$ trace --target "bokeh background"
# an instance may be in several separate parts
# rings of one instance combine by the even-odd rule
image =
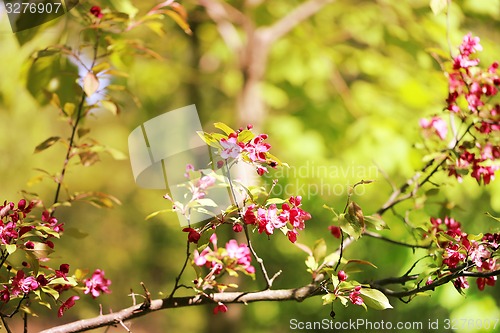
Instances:
[[[361,188],[356,199],[366,214],[374,212],[390,195],[391,187],[384,177],[385,172],[395,184],[400,184],[422,166],[423,152],[416,143],[423,141],[418,126],[419,118],[439,113],[447,96],[447,81],[431,54],[438,48],[448,52],[446,15],[433,15],[428,0],[334,1],[274,43],[270,49],[266,71],[259,87],[265,108],[256,118],[238,112],[238,102],[245,80],[240,65],[242,55],[232,51],[221,37],[214,22],[196,0],[181,1],[188,12],[192,35],[186,35],[172,20],[164,19],[162,37],[145,27],[133,30],[127,37],[139,39],[162,56],[162,60],[144,56],[123,56],[119,65],[128,72],[127,91],[115,95],[122,109],[119,116],[99,111],[85,121],[92,129],[91,136],[103,144],[127,153],[127,136],[134,128],[157,115],[187,105],[196,104],[205,130],[212,131],[214,122],[221,121],[238,128],[254,118],[259,131],[268,133],[273,153],[292,167],[288,171],[276,171],[280,184],[304,197],[303,205],[313,216],[298,241],[311,246],[317,238],[324,237],[331,252],[340,244],[328,232],[332,217],[322,204],[343,210],[348,187],[361,179],[374,179],[375,183]],[[82,202],[58,211],[58,218],[67,225],[89,235],[83,238],[66,236],[56,244],[58,252],[53,262],[69,262],[72,268],[102,268],[113,282],[112,293],[96,300],[84,297],[60,319],[52,312],[41,311],[40,317],[29,321],[33,331],[74,320],[98,315],[100,303],[105,313],[132,305],[130,290],[141,292],[140,281],[144,282],[155,298],[170,292],[185,249],[185,238],[174,215],[164,214],[147,221],[145,217],[151,212],[170,207],[162,197],[164,191],[144,190],[135,185],[128,159],[116,161],[104,153],[101,162],[89,168],[76,165],[69,170],[67,185],[71,191],[102,191],[115,195],[123,204],[112,209],[98,209]],[[81,28],[73,13],[40,27],[16,34],[10,33],[7,19],[3,12],[0,21],[0,200],[17,201],[22,195],[21,190],[36,193],[48,202],[54,198],[55,184],[48,181],[36,182],[37,167],[56,173],[63,164],[65,147],[57,145],[40,154],[33,154],[35,146],[52,135],[69,136],[68,124],[60,120],[53,107],[32,93],[49,85],[56,63],[34,73],[31,69],[33,52],[54,44],[73,42]],[[230,305],[227,314],[213,316],[211,307],[194,307],[163,311],[135,320],[131,326],[132,332],[290,332],[289,320],[312,321],[329,318],[330,307],[322,307],[319,296],[300,303],[254,303],[246,306]],[[485,292],[478,292],[472,280],[471,287],[463,297],[450,285],[442,287],[429,297],[418,298],[407,304],[391,298],[392,310],[366,312],[360,307],[335,305],[336,321],[363,318],[373,321],[423,321],[451,318],[496,319],[500,317],[500,289],[488,287]],[[484,212],[500,215],[500,183],[497,179],[488,187],[480,187],[472,178],[459,185],[452,180],[418,212],[418,202],[409,202],[398,209],[400,214],[412,209],[412,220],[423,222],[445,202],[453,208],[452,215],[471,233],[487,232],[497,226]],[[468,31],[480,37],[484,50],[480,56],[485,67],[500,56],[500,0],[451,2],[448,34],[454,48]],[[364,238],[346,251],[345,257],[369,260],[379,267],[353,276],[360,281],[402,275],[422,253]],[[304,265],[305,253],[290,244],[286,238],[277,235],[270,240],[256,236],[256,248],[262,252],[270,271],[284,270],[275,287],[291,288],[308,283],[310,277]],[[303,2],[295,0],[252,1],[230,0],[229,4],[241,10],[257,26],[269,26]],[[84,12],[93,5],[125,12],[142,14],[159,2],[153,1],[115,0],[83,3],[75,9]],[[386,214],[393,239],[413,241],[411,235],[397,216]],[[263,284],[242,279],[241,286],[253,289],[262,288]],[[245,40],[244,31],[237,28],[237,33]],[[270,176],[264,178],[264,184],[273,182]],[[123,328],[111,328],[108,332],[119,332]],[[189,270],[185,282],[194,277]]]

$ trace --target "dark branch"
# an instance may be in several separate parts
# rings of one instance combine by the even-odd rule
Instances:
[[[78,321],[45,330],[39,333],[59,333],[82,332],[97,328],[109,326],[128,320],[140,317],[159,310],[165,309],[199,305],[214,304],[221,302],[225,304],[244,303],[242,304],[261,301],[288,301],[292,300],[300,302],[312,296],[317,295],[320,291],[316,284],[310,284],[303,287],[294,289],[269,290],[254,292],[228,292],[211,294],[210,297],[202,296],[168,298],[153,300],[148,308],[137,305],[122,310],[118,312]]]

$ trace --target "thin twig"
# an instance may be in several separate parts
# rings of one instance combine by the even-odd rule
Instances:
[[[263,274],[264,278],[266,282],[266,289],[270,289],[272,286],[274,280],[280,273],[274,274],[273,278],[269,278],[269,276],[265,267],[263,259],[259,257],[254,248],[252,243],[248,229],[248,224],[244,223],[244,219],[243,214],[239,206],[231,178],[231,176],[227,160],[226,159],[225,165],[226,169],[226,173],[228,178],[229,187],[236,207],[240,218],[243,222],[244,226],[244,232],[247,242],[248,247],[250,250],[253,256],[258,263]]]
[[[7,332],[8,333],[12,333],[12,332],[7,324],[6,319],[2,314],[1,319],[2,323]]]
[[[28,333],[28,317],[27,313],[24,313],[23,318],[24,329],[24,333]]]
[[[71,156],[72,151],[74,147],[75,138],[80,121],[82,119],[82,115],[86,94],[82,88],[82,92],[79,104],[77,110],[75,121],[73,125],[69,143],[65,158],[61,172],[61,176],[59,177],[56,191],[53,204],[58,203],[61,189],[65,176]],[[94,67],[97,59],[99,39],[100,39],[100,34],[99,30],[96,30],[96,39],[94,45],[92,62],[89,71]],[[51,213],[54,214],[54,211]]]
[[[404,242],[393,240],[379,234],[370,231],[366,231],[365,230],[364,235],[377,239],[383,240],[383,241],[402,246],[406,247],[415,248],[419,248],[426,249],[430,248],[431,244],[426,245],[414,244],[409,244]]]
[[[176,291],[179,287],[179,282],[186,267],[189,260],[190,255],[189,246],[189,241],[187,241],[186,250],[186,257],[182,268],[175,280],[175,284],[173,289],[171,293],[168,298],[173,298],[174,295]]]

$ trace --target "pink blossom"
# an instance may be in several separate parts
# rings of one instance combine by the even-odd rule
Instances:
[[[185,178],[190,179],[190,172],[193,172],[195,170],[193,165],[191,164],[187,164],[186,167],[184,175]]]
[[[217,306],[215,307],[213,311],[214,315],[218,314],[220,312],[227,312],[228,309],[227,306],[220,302],[219,302]]]
[[[35,277],[31,276],[26,277],[24,272],[25,271],[19,270],[16,275],[12,279],[12,284],[11,282],[12,287],[11,292],[12,295],[16,296],[22,293],[28,293],[37,289],[38,289],[39,285],[39,284]]]
[[[456,289],[460,290],[463,289],[467,289],[469,288],[469,284],[466,278],[467,277],[461,276],[456,279],[455,279],[453,283]]]
[[[472,37],[472,33],[469,33],[463,37],[462,43],[459,48],[461,54],[465,56],[468,56],[478,51],[482,51],[483,49],[481,45],[479,44],[480,42],[480,38],[478,37]]]
[[[47,223],[45,223],[45,225],[53,230],[58,233],[62,233],[64,230],[63,226],[64,224],[63,223],[59,223],[57,219],[50,214],[49,211],[45,210],[42,214],[42,221]]]
[[[9,302],[10,298],[10,293],[8,287],[6,285],[2,285],[2,289],[3,288],[0,292],[0,301],[4,302],[5,303]]]
[[[483,166],[476,164],[475,164],[472,171],[471,176],[475,178],[480,185],[482,181],[485,185],[486,185],[490,183],[491,181],[495,179],[495,171],[499,168],[496,166]]]
[[[444,256],[443,263],[447,265],[451,268],[455,268],[458,264],[466,259],[466,254],[462,253],[458,244],[450,244],[445,250]]]
[[[69,309],[75,305],[75,301],[79,299],[80,299],[80,297],[75,295],[76,296],[72,296],[69,298],[64,302],[62,304],[58,311],[58,317],[62,317],[65,311]]]
[[[245,145],[244,149],[248,154],[251,161],[255,162],[257,161],[262,162],[266,162],[266,152],[270,151],[271,146],[267,143],[263,142],[269,137],[265,134],[260,134],[251,140]]]
[[[336,238],[340,238],[341,236],[341,231],[340,227],[332,225],[333,226],[329,226],[328,228],[333,236]]]
[[[102,293],[108,293],[112,292],[108,288],[112,282],[104,277],[104,271],[100,270],[101,269],[96,269],[93,274],[91,278],[84,280],[86,289],[84,292],[86,294],[91,294],[93,298],[97,297]]]
[[[360,296],[360,291],[361,287],[360,286],[356,286],[354,290],[349,294],[349,298],[352,303],[356,305],[362,305],[364,302],[362,298]]]
[[[245,224],[256,224],[257,222],[257,218],[255,215],[254,208],[255,210],[255,205],[251,204],[253,205],[249,205],[246,210],[243,217]]]
[[[207,262],[206,256],[210,251],[208,247],[206,247],[200,254],[197,249],[196,251],[195,249],[193,256],[194,254],[194,263],[198,266],[204,266]]]
[[[226,249],[228,257],[236,260],[237,264],[246,270],[251,266],[251,254],[250,250],[246,244],[240,244],[239,246],[236,240],[232,239],[226,245]],[[252,268],[251,271],[255,271]]]
[[[243,231],[243,226],[239,223],[235,223],[232,228],[234,232],[238,233]]]
[[[445,139],[448,132],[448,128],[446,122],[441,118],[437,116],[434,116],[430,121],[424,118],[420,119],[420,124],[421,128],[428,130],[430,130],[437,134],[441,140]]]
[[[201,177],[198,182],[197,187],[203,191],[214,185],[216,180],[213,176],[208,175],[204,175],[206,176]]]
[[[224,159],[228,159],[229,157],[233,158],[237,158],[238,156],[241,152],[243,150],[239,143],[237,139],[237,134],[235,133],[231,133],[228,138],[228,139],[223,138],[219,141],[223,149],[221,152],[221,157]]]
[[[18,233],[16,229],[16,224],[13,222],[9,222],[5,225],[1,220],[0,223],[0,242],[3,244],[10,244],[13,240],[18,238]]]
[[[484,290],[485,286],[485,285],[494,286],[496,282],[497,278],[497,276],[490,276],[492,277],[481,278],[483,277],[477,278],[476,282],[479,290]]]
[[[56,277],[62,278],[67,281],[68,281],[67,276],[66,276],[69,272],[69,264],[61,264],[60,267],[60,269],[55,271]]]
[[[484,245],[478,243],[474,241],[472,241],[471,247],[469,250],[470,261],[471,259],[477,267],[480,268],[483,266],[483,261],[484,261],[489,258],[490,258],[491,254]]]
[[[278,229],[284,227],[287,222],[286,216],[278,214],[277,206],[275,204],[271,204],[267,210],[262,208],[258,208],[259,229],[259,233],[265,232],[269,235],[273,234],[274,229]]]
[[[348,275],[344,272],[346,271],[340,270],[337,274],[338,279],[342,282],[342,281],[346,281],[348,277]]]
[[[259,176],[263,176],[264,174],[268,172],[268,169],[265,167],[261,165],[257,166],[257,173]]]
[[[193,243],[198,243],[199,240],[201,236],[202,235],[192,228],[185,228],[181,231],[186,232],[188,232],[188,242]]]

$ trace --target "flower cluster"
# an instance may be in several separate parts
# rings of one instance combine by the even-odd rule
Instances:
[[[202,199],[206,197],[208,189],[214,186],[216,182],[216,178],[212,175],[208,174],[206,176],[203,172],[199,170],[200,176],[193,182],[190,181],[188,187],[192,197],[191,201],[192,200]],[[198,171],[194,169],[194,165],[188,164],[186,167],[186,171],[184,175],[189,181],[193,178],[191,174]]]
[[[452,218],[446,216],[444,219],[432,217],[430,220],[431,224],[428,233],[434,236],[438,239],[438,246],[441,250],[442,256],[442,262],[441,269],[445,269],[452,271],[458,268],[465,268],[469,271],[473,269],[478,272],[488,272],[496,270],[500,268],[500,266],[493,254],[499,248],[500,234],[486,234],[480,240],[475,240],[474,237],[466,233],[461,230],[461,224]],[[486,284],[492,286],[495,284],[496,276],[490,277],[479,277],[476,281],[479,289],[483,290]],[[454,281],[455,287],[460,290],[470,287],[465,276],[461,276]],[[432,279],[429,279],[427,283],[432,283]],[[438,277],[442,276],[443,273],[438,273]]]
[[[495,177],[495,173],[500,167],[500,166],[491,164],[492,161],[500,159],[500,146],[494,146],[488,142],[483,146],[477,142],[475,149],[468,149],[463,145],[459,147],[460,153],[454,164],[448,166],[448,174],[451,176],[455,176],[460,183],[463,180],[462,175],[467,174],[471,169],[471,176],[476,179],[479,184],[483,183],[486,185],[490,183]]]
[[[101,9],[101,7],[97,6],[92,6],[90,9],[90,14],[91,14],[97,18],[102,18],[103,16]]]
[[[310,214],[300,208],[302,199],[299,195],[295,197],[291,197],[281,205],[281,209],[278,209],[277,204],[271,204],[267,207],[258,207],[254,204],[252,204],[247,207],[243,217],[245,224],[254,225],[258,228],[259,234],[264,232],[268,235],[273,234],[275,229],[280,229],[287,235],[289,240],[295,244],[299,230],[303,230],[305,227],[305,222],[311,218]]]
[[[255,166],[257,173],[261,176],[268,172],[267,166],[275,167],[279,164],[269,152],[271,145],[264,141],[268,138],[267,134],[254,135],[251,131],[253,127],[252,125],[248,125],[245,131],[242,127],[237,131],[230,132],[227,136],[223,136],[219,140],[220,157],[224,160],[241,158],[245,162]],[[220,168],[224,163],[218,163]]]
[[[22,199],[16,205],[12,202],[5,202],[0,208],[0,261],[5,264],[0,269],[8,268],[0,274],[0,302],[5,303],[21,304],[25,300],[32,302],[37,301],[49,307],[45,297],[41,297],[42,293],[61,303],[58,312],[58,316],[62,316],[65,311],[72,307],[79,298],[78,296],[72,296],[64,302],[60,301],[61,294],[67,290],[78,288],[79,281],[85,284],[85,293],[90,293],[95,297],[102,292],[110,292],[107,288],[111,282],[101,275],[97,276],[101,271],[97,270],[91,278],[83,281],[68,275],[70,267],[67,263],[60,264],[59,269],[53,269],[44,264],[50,260],[49,256],[54,250],[54,244],[51,239],[60,238],[64,230],[62,225],[48,210],[44,210],[38,220],[29,214],[35,207],[42,204],[38,201],[32,201],[28,204],[26,200]],[[21,261],[10,256],[17,251],[24,251]]]
[[[332,303],[335,299],[339,299],[344,306],[347,306],[349,301],[350,302],[355,305],[363,306],[366,310],[366,305],[362,297],[362,287],[357,281],[347,282],[348,276],[345,271],[341,270],[336,275],[332,275],[331,281],[333,289],[329,290],[325,288],[327,295],[323,296],[324,304]]]
[[[217,235],[215,233],[209,238],[213,248],[207,246],[200,252],[195,249],[193,262],[196,266],[201,267],[205,266],[209,268],[210,272],[206,276],[195,281],[196,286],[204,290],[216,287],[222,292],[228,285],[218,283],[216,279],[223,274],[227,273],[231,276],[237,276],[238,271],[242,272],[253,277],[255,273],[255,269],[251,264],[251,254],[250,250],[246,244],[238,244],[236,240],[232,239],[228,241],[224,247],[217,247]]]
[[[498,66],[497,62],[490,65],[488,69],[484,70],[478,66],[480,60],[473,55],[482,49],[479,38],[473,36],[469,33],[464,37],[459,49],[459,54],[452,59],[452,67],[447,73],[449,85],[446,110],[457,116],[463,124],[462,128],[466,129],[464,133],[458,133],[453,125],[453,137],[448,146],[451,150],[445,164],[448,175],[455,177],[460,183],[465,175],[470,174],[478,183],[487,185],[494,179],[496,170],[500,168],[498,161],[500,157],[500,136],[491,134],[500,132],[500,105],[492,102],[494,97],[499,94],[500,78],[497,72]],[[429,119],[420,119],[420,125],[426,137],[436,136],[443,141],[447,138],[449,131],[447,122],[437,115]]]
[[[488,184],[494,179],[495,173],[499,166],[494,164],[500,159],[499,135],[491,135],[491,133],[500,131],[500,105],[491,103],[493,97],[499,93],[500,77],[497,72],[498,62],[493,62],[486,71],[478,67],[479,59],[471,57],[477,52],[483,50],[478,37],[472,37],[470,33],[464,37],[457,56],[453,58],[453,69],[448,73],[449,85],[449,94],[447,100],[447,110],[457,114],[462,121],[469,124],[469,132],[475,140],[469,142],[465,142],[459,146],[455,155],[448,162],[449,175],[454,176],[461,182],[462,176],[470,172],[471,176],[475,178],[479,184]]]
[[[438,116],[434,116],[429,120],[425,118],[420,119],[420,127],[424,130],[424,134],[428,137],[429,137],[434,134],[438,135],[438,137],[443,141],[446,137],[448,132],[448,128],[446,123],[442,118]]]
[[[215,207],[216,203],[208,196],[208,190],[220,184],[216,184],[218,177],[213,171],[208,169],[196,170],[193,165],[187,163],[184,175],[187,181],[176,186],[187,189],[183,195],[185,202],[174,201],[174,200],[167,192],[163,197],[172,203],[172,210],[178,212],[185,217],[190,222],[191,212],[196,211],[206,213],[205,207],[208,206]],[[190,233],[189,240],[191,242],[196,243],[198,240],[193,238],[194,233]],[[190,232],[195,229],[186,228],[182,231]]]
[[[90,278],[84,280],[85,286],[86,288],[84,292],[86,294],[91,294],[93,298],[99,297],[101,293],[110,293],[109,287],[112,281],[104,277],[104,271],[100,270],[101,269],[96,269]]]

